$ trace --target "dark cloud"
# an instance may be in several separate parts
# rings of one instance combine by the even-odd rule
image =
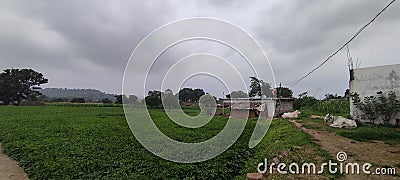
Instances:
[[[305,74],[328,56],[352,36],[361,27],[389,2],[372,0],[304,1],[299,0],[271,1],[256,1],[249,3],[242,1],[164,1],[152,2],[144,1],[52,1],[31,2],[27,1],[5,1],[0,8],[0,57],[1,61],[0,68],[21,67],[33,68],[44,73],[50,80],[49,87],[95,88],[114,93],[121,92],[123,71],[133,48],[151,31],[171,21],[198,16],[205,16],[226,20],[242,27],[258,40],[269,56],[278,81],[286,84]],[[400,29],[400,5],[395,3],[350,45],[353,56],[360,59],[363,67],[398,63],[400,41],[398,40]],[[317,72],[294,87],[296,93],[307,90],[311,92],[320,89],[320,96],[327,92],[342,93],[347,88],[348,82],[347,62],[345,53],[341,52]],[[151,87],[157,87],[162,76],[174,62],[191,53],[205,51],[215,53],[223,57],[230,58],[240,66],[240,59],[224,48],[213,45],[195,44],[179,47],[160,58],[151,73],[156,77]],[[209,92],[221,94],[220,90],[211,86],[205,87]],[[202,81],[192,84],[207,84]]]

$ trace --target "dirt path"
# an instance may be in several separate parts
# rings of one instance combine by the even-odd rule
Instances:
[[[323,131],[305,128],[299,123],[294,120],[289,120],[305,132],[313,136],[316,142],[333,157],[336,158],[337,152],[344,151],[347,155],[347,160],[343,163],[358,163],[361,165],[368,162],[372,164],[371,172],[375,172],[375,167],[383,167],[387,166],[394,167],[400,163],[400,145],[391,146],[382,142],[360,142],[347,138],[338,135],[332,132]],[[366,175],[362,173],[362,166],[360,169],[360,175],[345,175],[345,179],[400,179],[400,177],[379,175]],[[400,168],[396,168],[396,173],[399,174]],[[309,123],[316,123],[314,122],[306,122]]]
[[[18,164],[15,160],[13,160],[3,153],[2,146],[0,143],[0,180],[25,180],[29,179],[25,172],[23,170]]]

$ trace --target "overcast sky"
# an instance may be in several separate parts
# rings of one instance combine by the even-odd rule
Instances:
[[[157,28],[172,21],[194,17],[209,17],[221,19],[239,26],[248,32],[258,41],[269,58],[276,77],[276,83],[286,84],[299,78],[316,66],[343,44],[363,25],[390,1],[364,0],[325,0],[305,1],[301,0],[251,1],[230,1],[226,0],[206,1],[151,1],[147,0],[123,1],[25,1],[12,0],[0,2],[0,68],[31,68],[44,74],[50,81],[43,87],[88,88],[98,89],[110,93],[121,93],[124,69],[133,50],[144,37]],[[360,68],[400,63],[400,2],[396,2],[357,38],[350,44],[351,56],[361,62]],[[348,87],[348,74],[346,51],[340,53],[313,74],[292,88],[296,95],[307,90],[312,95],[320,97],[329,92],[342,95]],[[225,48],[210,42],[192,42],[174,48],[161,57],[150,74],[154,76],[148,85],[149,89],[161,87],[160,82],[163,72],[167,71],[171,63],[193,53],[204,51],[217,54],[237,62],[235,66],[242,66],[235,56],[225,52]],[[219,97],[225,90],[216,79],[203,77],[194,77],[183,86],[199,87]]]

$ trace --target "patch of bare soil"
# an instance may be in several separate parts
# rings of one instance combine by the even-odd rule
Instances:
[[[2,146],[0,143],[0,180],[27,180],[29,179],[25,172],[23,170],[18,164],[15,160],[13,160],[9,157],[3,153]]]
[[[333,157],[336,158],[337,153],[342,151],[347,154],[347,159],[343,164],[350,163],[358,163],[362,166],[365,163],[370,163],[374,166],[370,170],[372,174],[375,172],[375,168],[380,168],[389,166],[394,167],[400,163],[400,145],[389,145],[379,141],[373,142],[361,142],[357,141],[337,135],[336,133],[311,129],[305,128],[299,123],[294,120],[289,120],[305,132],[311,135],[317,143]],[[360,175],[345,174],[345,179],[400,179],[400,176],[380,175],[375,175],[371,174],[369,175],[363,174],[361,166],[360,169]],[[400,169],[396,167],[396,174],[399,175],[399,171]],[[306,122],[309,123],[317,123],[315,122]]]

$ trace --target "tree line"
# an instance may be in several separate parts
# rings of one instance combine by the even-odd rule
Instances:
[[[44,77],[42,73],[29,69],[5,69],[0,75],[0,100],[5,104],[13,104],[18,105],[22,100],[35,101],[65,102],[68,101],[74,103],[85,103],[86,99],[81,97],[71,98],[72,99],[60,98],[48,98],[38,91],[41,89],[41,85],[48,83],[48,79]],[[174,102],[194,103],[198,103],[202,96],[206,95],[205,90],[198,88],[193,89],[191,88],[182,88],[177,94],[167,93],[155,90],[149,91],[147,96],[144,99],[145,103],[150,107],[155,108],[162,108],[162,100],[165,100],[164,105],[174,108],[178,104]],[[281,87],[274,89],[272,88],[270,83],[265,82],[254,77],[250,77],[250,91],[246,93],[242,91],[234,91],[230,94],[226,95],[227,98],[263,97],[271,97],[275,96],[282,97],[292,97],[293,92],[289,88]],[[98,102],[107,104],[112,103],[118,104],[127,103],[144,103],[143,100],[139,102],[139,98],[134,95],[116,95],[114,100],[109,98],[105,98]]]

